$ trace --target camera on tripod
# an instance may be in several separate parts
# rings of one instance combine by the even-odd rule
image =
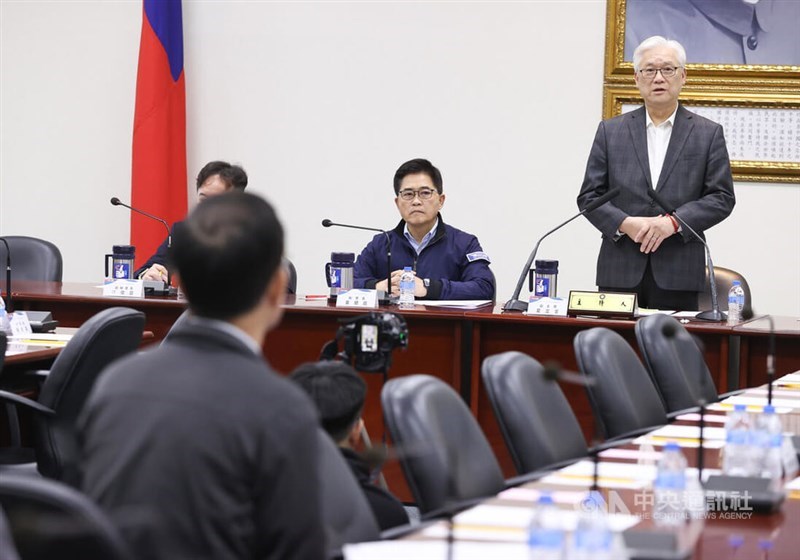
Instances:
[[[338,330],[335,339],[325,344],[322,351],[321,359],[333,359],[338,358],[353,364],[356,370],[367,372],[387,372],[391,364],[392,351],[397,348],[406,348],[408,344],[408,329],[405,319],[399,315],[387,312],[372,312],[349,320],[342,320],[343,324]],[[343,350],[338,352],[339,340],[343,340]]]

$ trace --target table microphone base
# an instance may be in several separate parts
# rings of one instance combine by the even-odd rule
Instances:
[[[630,560],[682,560],[689,559],[693,553],[693,549],[681,545],[677,535],[673,532],[669,532],[653,530],[631,530],[623,531],[623,538]]]
[[[503,307],[503,312],[526,312],[528,308],[528,303],[521,300],[515,299],[510,299]]]
[[[165,282],[157,280],[144,280],[144,292],[145,296],[173,296],[177,294],[177,288],[167,285]]]
[[[725,313],[724,313],[719,310],[713,310],[703,311],[699,313],[695,316],[696,319],[706,321],[721,322],[726,321],[727,317]]]
[[[706,504],[712,504],[723,503],[727,505],[729,511],[772,513],[779,509],[786,497],[786,493],[782,491],[776,491],[769,488],[771,480],[767,478],[757,477],[747,477],[723,475],[713,475],[703,484],[707,499]]]

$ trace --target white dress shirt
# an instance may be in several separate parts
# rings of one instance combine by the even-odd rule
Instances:
[[[677,105],[676,108],[667,120],[656,126],[653,122],[648,112],[645,110],[646,118],[647,144],[652,188],[656,189],[663,165],[666,153],[668,147],[677,110]]]

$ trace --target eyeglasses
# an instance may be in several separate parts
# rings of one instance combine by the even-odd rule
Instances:
[[[403,190],[398,193],[398,195],[402,200],[407,201],[412,201],[417,196],[423,201],[431,199],[434,195],[439,193],[435,189],[423,188],[418,190],[408,189]]]
[[[661,73],[662,77],[666,79],[674,77],[678,71],[681,67],[669,67],[657,68],[648,68],[640,70],[639,69],[639,73],[646,78],[651,80],[655,78],[656,74],[659,72]]]

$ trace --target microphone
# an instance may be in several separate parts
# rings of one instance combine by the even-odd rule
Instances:
[[[387,304],[391,303],[391,293],[392,289],[391,274],[392,270],[391,265],[391,241],[388,232],[381,229],[348,224],[336,223],[328,219],[323,219],[321,223],[322,226],[328,228],[333,226],[338,227],[342,227],[369,231],[373,231],[383,233],[387,241],[387,290],[385,300],[381,300],[381,303]]]
[[[11,257],[9,245],[7,241],[4,237],[0,237],[0,240],[4,243],[6,250],[6,310],[12,312],[13,312],[13,307],[11,287]]]
[[[148,213],[142,210],[135,208],[120,201],[120,199],[116,197],[112,197],[109,202],[115,206],[122,206],[134,212],[138,213],[163,224],[167,232],[167,245],[168,249],[171,248],[172,240],[171,231],[167,222],[163,219]],[[167,272],[166,291],[168,291],[171,284],[171,274],[169,269],[167,266]]]
[[[656,190],[649,188],[648,194],[666,213],[673,216],[697,239],[704,245],[708,264],[711,295],[712,309],[698,313],[695,318],[702,320],[720,322],[725,321],[727,317],[724,313],[720,311],[717,299],[717,287],[714,268],[709,246],[703,238],[678,215],[674,207],[666,202]]]
[[[550,360],[543,364],[543,375],[546,380],[551,381],[560,381],[565,383],[587,387],[594,386],[597,382],[596,378],[581,374],[564,370],[558,362]]]
[[[546,233],[538,240],[525,265],[522,271],[511,299],[504,305],[503,311],[526,311],[528,306],[527,302],[520,301],[519,297],[525,278],[529,273],[530,268],[537,254],[540,243],[547,237],[570,222],[583,215],[588,214],[620,194],[620,187],[617,187],[608,191],[588,205],[580,212]]]

